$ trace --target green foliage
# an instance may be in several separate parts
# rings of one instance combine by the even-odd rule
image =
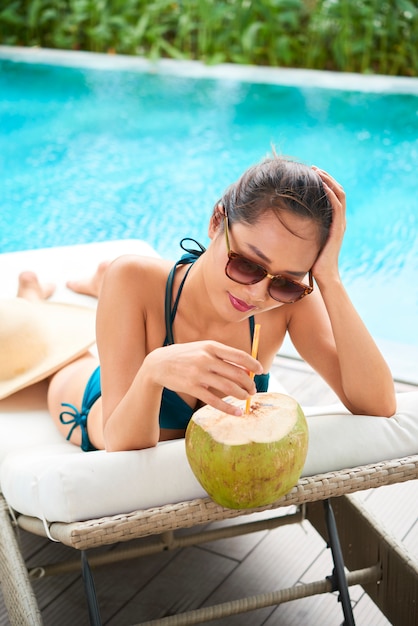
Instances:
[[[365,73],[399,74],[417,76],[418,70],[418,3],[407,0],[325,0],[317,3],[311,15],[309,34],[311,44],[308,49],[306,59],[306,66]]]
[[[167,57],[179,59],[199,59],[208,63],[229,62],[287,67],[307,67],[317,69],[418,76],[418,6],[415,0],[10,0],[0,0],[0,44],[86,50],[146,56],[150,58]]]

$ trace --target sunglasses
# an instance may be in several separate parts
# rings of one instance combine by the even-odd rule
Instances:
[[[226,242],[228,254],[228,260],[225,268],[225,272],[228,277],[236,283],[248,285],[255,284],[267,277],[270,279],[268,290],[269,295],[275,300],[282,303],[290,304],[295,302],[310,294],[313,290],[313,282],[311,269],[309,272],[309,286],[303,284],[281,275],[270,275],[263,266],[231,250],[229,238],[228,216],[225,214],[224,219]]]

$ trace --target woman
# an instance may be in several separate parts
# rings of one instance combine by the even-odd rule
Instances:
[[[228,413],[240,411],[223,400],[228,394],[243,400],[258,390],[266,390],[269,370],[287,332],[299,353],[327,382],[352,413],[390,417],[395,412],[396,402],[391,372],[349,299],[340,279],[338,261],[345,229],[345,194],[340,185],[326,172],[275,156],[251,168],[229,188],[215,206],[209,224],[210,245],[205,252],[191,253],[172,269],[172,263],[162,259],[127,256],[117,259],[107,268],[101,287],[97,315],[97,339],[100,367],[92,356],[86,356],[58,372],[51,381],[48,397],[49,409],[61,432],[74,443],[86,450],[104,448],[110,451],[148,448],[157,445],[157,441],[182,437],[192,412],[205,403]],[[253,322],[261,323],[258,359],[250,357]]]

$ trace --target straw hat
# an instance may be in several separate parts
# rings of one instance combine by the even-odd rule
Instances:
[[[95,310],[91,308],[41,301],[30,301],[20,298],[0,299],[0,400],[28,386],[45,378],[84,353],[95,343]]]

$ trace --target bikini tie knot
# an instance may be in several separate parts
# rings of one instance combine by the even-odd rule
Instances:
[[[73,404],[67,403],[62,403],[61,406],[70,409],[62,411],[59,416],[60,422],[65,425],[72,425],[66,438],[69,441],[75,428],[80,427],[82,437],[81,450],[86,451],[95,450],[90,441],[87,432],[87,419],[89,410],[80,412]],[[65,416],[68,416],[72,419],[65,419]]]

